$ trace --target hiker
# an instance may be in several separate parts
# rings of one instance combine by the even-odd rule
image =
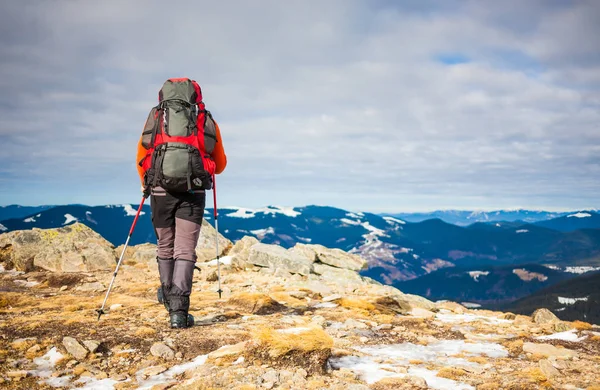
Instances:
[[[223,172],[227,163],[219,128],[202,101],[201,89],[197,82],[187,78],[167,79],[159,93],[159,105],[151,110],[138,145],[136,161],[145,196],[151,195],[151,208],[152,220],[158,241],[157,258],[161,287],[157,295],[169,312],[171,328],[186,328],[193,325],[193,317],[188,313],[194,268],[197,257],[195,250],[198,241],[205,208],[206,196],[205,191],[212,189],[214,175]]]

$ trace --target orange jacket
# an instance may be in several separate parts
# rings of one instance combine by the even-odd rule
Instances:
[[[225,154],[222,140],[219,127],[215,120],[215,125],[217,141],[215,147],[211,156],[216,164],[216,168],[215,173],[219,174],[223,172],[227,164],[227,159]],[[140,179],[143,186],[144,180],[145,170],[137,163],[140,161],[146,156],[147,150],[142,145],[142,139],[141,136],[137,147],[136,164],[137,168]]]

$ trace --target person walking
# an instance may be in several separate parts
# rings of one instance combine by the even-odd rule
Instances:
[[[136,159],[143,193],[151,196],[151,207],[152,221],[157,237],[157,261],[164,304],[170,314],[170,328],[186,328],[192,326],[194,320],[189,311],[193,274],[197,258],[195,250],[200,234],[206,201],[206,191],[212,189],[215,174],[223,173],[227,163],[219,127],[205,107],[200,87],[196,81],[185,78],[175,78],[165,81],[159,93],[159,104],[151,110],[138,143]]]

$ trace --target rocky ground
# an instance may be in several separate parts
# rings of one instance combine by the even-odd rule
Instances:
[[[196,317],[196,326],[187,330],[170,330],[166,310],[156,300],[158,278],[152,245],[129,248],[109,302],[110,309],[98,322],[96,310],[101,306],[115,263],[106,266],[106,255],[114,262],[115,250],[101,240],[81,225],[69,229],[0,235],[0,388],[14,389],[57,388],[116,389],[382,389],[600,389],[600,328],[583,322],[562,322],[547,310],[540,310],[530,317],[490,311],[471,310],[452,302],[433,303],[361,277],[355,272],[365,266],[360,258],[318,246],[302,245],[290,250],[263,245],[248,237],[233,246],[225,240],[222,273],[223,297],[218,298],[215,261],[199,263],[193,288],[191,313]],[[95,251],[101,251],[102,264],[94,262]]]

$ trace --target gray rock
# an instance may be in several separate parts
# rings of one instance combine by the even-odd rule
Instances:
[[[321,279],[326,281],[337,285],[342,287],[359,286],[364,284],[364,283],[360,275],[356,272],[351,270],[338,268],[324,264],[316,263],[313,266],[313,272],[316,274],[321,275]]]
[[[335,301],[343,298],[342,297],[342,296],[338,294],[332,294],[334,295],[327,296],[322,299],[323,302],[330,302]]]
[[[324,264],[330,265],[339,268],[351,270],[355,271],[359,271],[367,268],[367,261],[359,256],[348,253],[340,249],[331,249],[321,245],[305,244],[295,244],[297,245],[289,250],[300,255],[312,262],[318,261]]]
[[[560,322],[560,319],[549,310],[545,308],[540,308],[542,309],[537,309],[532,315],[532,320],[537,324],[544,324]]]
[[[163,343],[159,342],[154,344],[153,344],[150,350],[151,354],[156,357],[159,357],[166,360],[172,360],[175,358],[175,354],[173,350]]]
[[[232,356],[236,356],[242,354],[247,348],[248,342],[241,342],[234,345],[230,345],[224,346],[208,354],[208,358],[215,359]]]
[[[276,270],[278,269],[293,273],[304,275],[308,275],[312,269],[312,263],[305,258],[287,250],[279,246],[259,243],[251,247],[249,255],[248,262],[252,264],[271,268]]]
[[[577,352],[566,348],[558,348],[550,344],[546,344],[526,342],[523,346],[523,351],[527,353],[536,354],[549,357],[573,357],[577,356]]]
[[[261,378],[263,382],[263,387],[268,388],[272,388],[279,383],[279,373],[274,369],[268,369],[265,374],[263,374]]]
[[[35,228],[31,230],[14,231],[0,235],[0,253],[3,253],[3,258],[14,265],[17,271],[33,271],[34,267],[39,267],[52,272],[84,272],[104,270],[110,270],[114,268],[116,260],[112,244],[88,227],[80,223],[54,229],[41,229]]]
[[[552,364],[549,360],[545,359],[543,359],[538,362],[540,370],[541,370],[544,375],[547,379],[552,379],[560,375],[560,373]]]
[[[315,294],[318,294],[322,296],[327,296],[333,294],[333,289],[322,282],[322,281],[313,280],[309,281],[295,282],[293,287],[304,289],[310,291]]]
[[[98,349],[101,343],[97,341],[93,340],[86,340],[84,341],[83,342],[84,345],[91,353],[95,353]]]
[[[217,233],[210,223],[205,220],[203,220],[199,239],[196,248],[196,253],[198,257],[197,262],[205,262],[216,258],[217,255],[216,250],[216,241]],[[218,238],[219,256],[223,255],[226,251],[230,249],[232,245],[231,241],[226,238],[219,233]]]
[[[431,301],[427,299],[417,295],[407,294],[401,294],[403,295],[393,297],[402,307],[402,302],[407,303],[413,308],[417,307],[431,311],[437,311],[436,305]]]
[[[232,257],[232,266],[241,269],[250,268],[254,266],[247,262],[250,254],[250,248],[260,242],[254,237],[250,236],[244,236],[241,240],[237,241],[233,247],[227,254]]]
[[[350,318],[348,318],[344,323],[343,328],[348,330],[357,329],[369,329],[368,325],[360,321]]]
[[[64,337],[62,341],[63,344],[68,353],[76,359],[80,361],[85,359],[88,354],[88,350],[81,345],[77,340],[71,337]]]
[[[208,276],[206,277],[206,281],[209,282],[214,282],[218,280],[218,274],[216,270],[210,272]]]
[[[164,372],[168,369],[166,366],[161,365],[159,366],[152,366],[144,368],[140,373],[143,377],[149,377],[158,375]]]

